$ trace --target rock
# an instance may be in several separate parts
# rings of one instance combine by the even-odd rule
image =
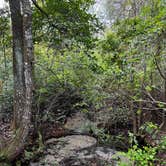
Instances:
[[[115,159],[115,155],[117,158],[121,158],[117,151],[114,150],[106,147],[97,147],[96,144],[97,142],[95,138],[89,136],[81,135],[71,135],[73,136],[68,136],[55,139],[55,138],[50,139],[46,141],[46,149],[44,152],[43,157],[40,158],[38,162],[34,163],[31,163],[30,166],[104,166],[106,165],[117,166],[117,160]]]
[[[113,158],[116,153],[116,151],[112,149],[104,147],[97,147],[95,151],[96,155],[101,159],[108,162],[111,162]]]
[[[111,115],[110,110],[105,110],[107,109],[100,111],[94,113],[93,117],[95,122],[97,125],[97,126],[101,127],[105,127],[106,125],[111,123],[113,120],[111,119]]]
[[[64,143],[63,145],[66,145],[61,148],[66,148],[71,150],[75,150],[85,148],[90,147],[96,144],[96,142],[97,142],[95,138],[89,136],[83,135],[69,135],[71,136],[62,137],[57,139],[55,138],[50,139],[46,141],[47,146],[48,145],[53,144],[55,144],[55,142],[57,146],[58,144],[57,143]],[[58,145],[60,145],[62,144],[60,144]]]
[[[47,165],[53,165],[53,164],[57,165],[58,163],[56,159],[55,155],[51,155],[49,154],[44,157],[44,160],[41,161],[42,164]]]
[[[66,124],[65,122],[64,128],[70,130],[81,133],[88,133],[89,131],[89,126],[90,126],[92,122],[87,118],[85,113],[81,112],[78,112],[76,113],[71,117],[68,118]]]
[[[74,155],[64,159],[60,163],[61,166],[103,166],[107,165],[116,166],[117,164],[117,162],[114,158],[115,151],[111,149],[106,148],[106,149],[102,147],[91,147],[93,148],[86,149],[80,150],[82,151],[76,151],[78,152]]]
[[[54,138],[50,139],[47,141],[46,142],[46,147],[47,147],[44,153],[45,154],[44,157],[39,160],[38,165],[39,166],[51,166],[56,164],[57,165],[62,162],[65,158],[70,157],[77,155],[77,152],[83,149],[90,148],[96,145],[97,141],[95,138],[89,136],[79,135],[71,135],[73,136],[69,136],[58,138],[59,139]],[[31,163],[31,166],[36,166],[37,163]]]
[[[68,136],[59,138],[57,139],[53,138],[48,140],[46,143],[46,149],[44,153],[43,157],[40,158],[38,162],[34,163],[31,163],[30,166],[103,166],[108,165],[115,166],[117,165],[117,161],[115,158],[115,156],[120,159],[121,157],[118,153],[118,152],[112,149],[105,147],[97,147],[96,144],[97,142],[95,138],[89,136],[81,135],[71,135],[73,136]],[[128,161],[125,159],[126,160],[122,159],[126,162]]]

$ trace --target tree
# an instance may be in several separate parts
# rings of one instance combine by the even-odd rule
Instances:
[[[127,17],[124,19],[118,21],[113,25],[111,29],[113,32],[107,34],[106,39],[102,42],[103,51],[110,54],[111,59],[114,63],[116,67],[121,62],[123,69],[119,68],[121,72],[115,72],[117,76],[121,73],[121,86],[124,86],[121,93],[126,97],[125,101],[129,100],[131,104],[130,105],[130,110],[133,111],[133,129],[134,133],[138,132],[140,127],[145,121],[147,114],[151,114],[151,119],[149,115],[148,121],[152,120],[153,122],[157,123],[164,128],[165,118],[165,108],[166,102],[165,94],[166,90],[165,63],[166,65],[165,56],[165,23],[165,2],[160,0],[150,0],[143,4],[139,5],[137,0],[133,0],[134,5],[133,9],[137,8],[140,10],[132,12],[136,14],[130,15],[133,17]],[[120,89],[120,85],[118,89]]]
[[[43,0],[45,1],[40,0],[36,1],[37,0],[32,0],[33,3],[35,8],[34,7],[33,20],[33,25],[34,31],[35,41],[40,42],[42,41],[47,42],[54,48],[59,49],[68,47],[76,43],[83,44],[89,48],[90,47],[94,44],[96,39],[94,33],[96,33],[101,29],[101,25],[95,15],[91,14],[89,11],[90,6],[94,3],[94,0],[68,0],[70,1],[64,0]]]
[[[110,0],[105,0],[104,7],[105,5],[105,14],[106,14],[109,21],[112,22],[112,21],[115,22],[118,20],[122,20],[126,18],[131,18],[139,15],[143,6],[146,6],[144,5],[152,3],[153,0],[145,0],[147,1],[141,0]]]
[[[33,95],[32,91],[33,85],[32,69],[33,63],[33,53],[32,30],[32,14],[31,5],[29,0],[9,0],[10,9],[11,13],[12,26],[13,40],[13,62],[14,84],[14,100],[13,104],[14,108],[14,117],[12,126],[14,131],[13,137],[7,142],[0,146],[0,156],[8,160],[13,160],[23,150],[29,132],[31,121],[32,99]]]

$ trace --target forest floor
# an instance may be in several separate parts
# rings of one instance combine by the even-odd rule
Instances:
[[[55,124],[43,124],[42,128],[41,137],[37,141],[38,146],[37,150],[33,151],[33,147],[37,144],[31,140],[30,147],[26,149],[24,154],[22,155],[20,160],[24,162],[24,166],[65,166],[102,166],[109,165],[116,166],[120,160],[126,163],[130,163],[129,159],[123,156],[119,153],[118,149],[112,147],[112,145],[106,144],[100,144],[98,138],[91,133],[89,133],[89,126],[96,126],[97,124],[88,119],[83,113],[78,112],[72,116],[67,118],[65,125]],[[4,123],[0,122],[0,137],[4,140],[9,140],[13,134],[9,123]],[[161,137],[166,135],[166,132],[160,130],[156,141],[160,141]],[[156,142],[149,137],[148,136],[148,141],[155,146]],[[166,158],[166,154],[159,154],[161,158]]]

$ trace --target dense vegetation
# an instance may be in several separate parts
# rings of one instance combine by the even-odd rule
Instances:
[[[102,25],[95,15],[89,13],[89,9],[94,2],[91,0],[72,0],[68,1],[64,0],[39,0],[33,2],[33,32],[34,54],[35,56],[33,73],[34,77],[34,90],[32,116],[32,129],[30,133],[34,140],[41,140],[43,131],[41,131],[42,125],[64,124],[69,116],[80,110],[86,114],[95,121],[94,116],[99,114],[101,120],[97,126],[87,126],[93,135],[95,135],[101,144],[105,144],[116,147],[117,149],[126,152],[122,155],[128,156],[134,164],[140,166],[157,165],[164,165],[164,152],[166,149],[166,139],[165,135],[166,127],[166,53],[166,4],[164,0],[149,0],[145,2],[139,3],[135,0],[129,1],[122,1],[121,10],[117,11],[112,1],[107,0],[107,9],[109,5],[113,6],[107,10],[113,20],[110,26]],[[12,50],[12,34],[10,30],[10,17],[9,8],[0,10],[0,100],[0,126],[6,125],[12,120],[13,114],[13,93]],[[4,158],[3,154],[0,153],[0,158]],[[125,163],[119,163],[119,165],[125,165]],[[0,137],[2,136],[0,128]]]

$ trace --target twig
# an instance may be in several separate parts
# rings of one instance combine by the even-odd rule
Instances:
[[[166,102],[157,101],[153,101],[143,100],[135,100],[132,102],[141,102],[145,103],[158,104],[162,104],[166,106]]]

